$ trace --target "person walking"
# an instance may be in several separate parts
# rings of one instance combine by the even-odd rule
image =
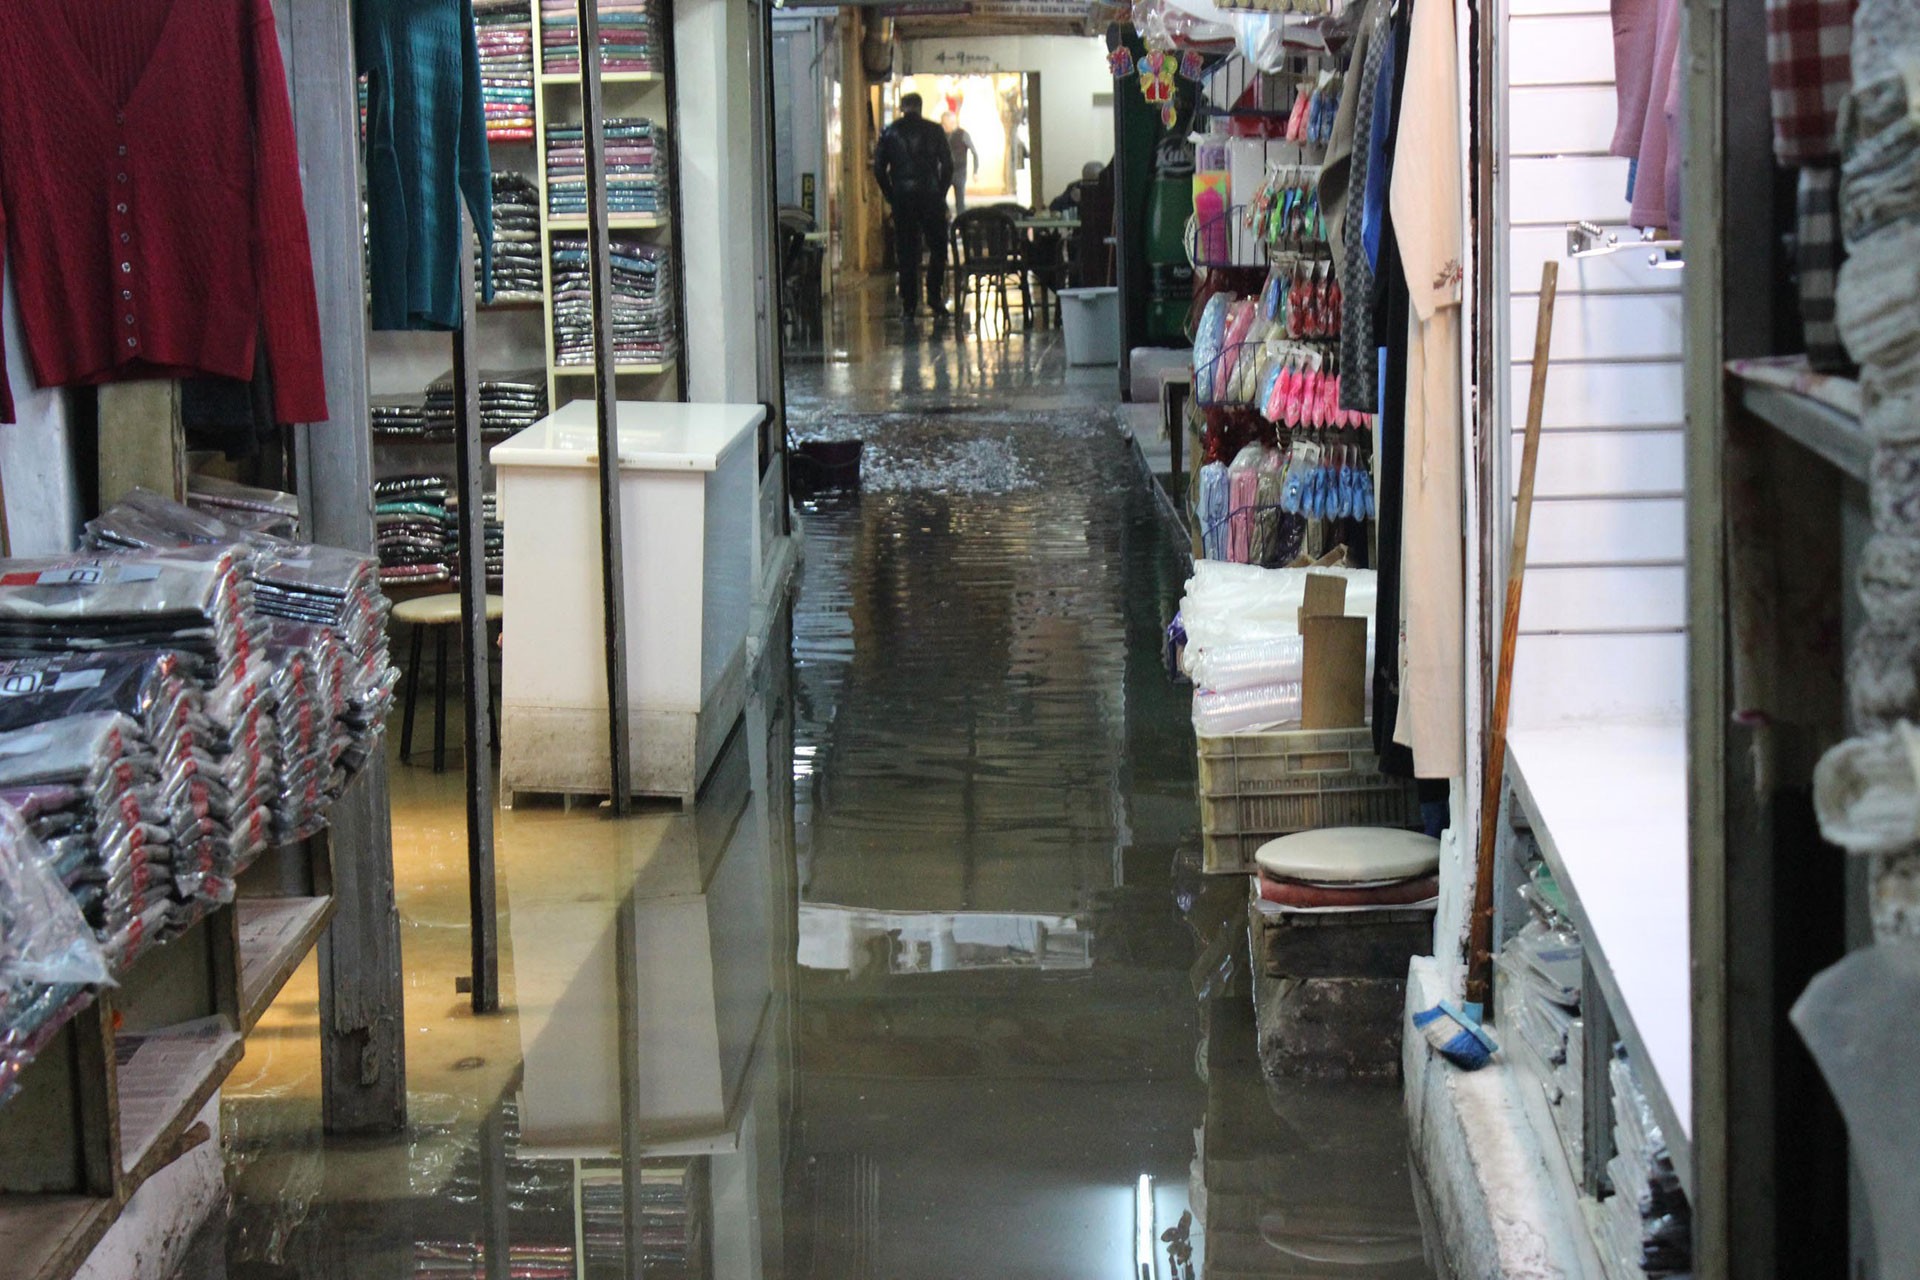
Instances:
[[[956,215],[965,212],[967,187],[971,174],[979,169],[979,153],[969,133],[959,125],[956,114],[950,111],[942,115],[941,125],[946,132],[952,156],[954,205]]]
[[[900,296],[907,325],[912,327],[920,307],[923,253],[929,308],[937,318],[948,314],[944,299],[948,226],[945,195],[953,180],[952,155],[945,130],[923,116],[922,96],[909,92],[900,99],[901,115],[882,132],[873,157],[873,174],[893,213]]]

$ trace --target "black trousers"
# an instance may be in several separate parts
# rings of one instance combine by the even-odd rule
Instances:
[[[900,297],[909,317],[917,312],[921,302],[921,278],[923,265],[929,300],[936,309],[945,306],[944,292],[948,252],[948,221],[943,193],[939,196],[900,197],[892,205]]]

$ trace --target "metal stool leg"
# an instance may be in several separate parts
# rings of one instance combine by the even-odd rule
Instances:
[[[418,624],[411,627],[411,646],[404,706],[401,745],[402,764],[410,762],[411,748],[424,644],[424,631]]]
[[[451,627],[439,626],[435,628],[436,664],[436,708],[433,769],[436,774],[445,772],[446,714],[447,692],[448,636]]]

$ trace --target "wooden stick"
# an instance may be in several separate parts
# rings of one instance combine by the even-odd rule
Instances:
[[[1473,911],[1470,923],[1467,1001],[1485,1009],[1491,1000],[1493,961],[1493,886],[1498,818],[1504,782],[1507,732],[1522,598],[1557,285],[1557,261],[1543,263],[1519,487],[1512,529],[1508,577],[1494,698],[1487,734]]]

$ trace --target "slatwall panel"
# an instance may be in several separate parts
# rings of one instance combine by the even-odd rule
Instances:
[[[1654,268],[1642,249],[1575,261],[1566,258],[1566,224],[1585,219],[1635,238],[1625,227],[1627,162],[1608,155],[1615,121],[1611,29],[1606,0],[1511,0],[1504,47],[1507,65],[1505,188],[1510,375],[1505,392],[1510,439],[1509,482],[1516,488],[1541,264],[1560,262],[1559,288],[1513,708],[1517,727],[1679,716],[1683,703],[1685,606],[1680,272]]]

